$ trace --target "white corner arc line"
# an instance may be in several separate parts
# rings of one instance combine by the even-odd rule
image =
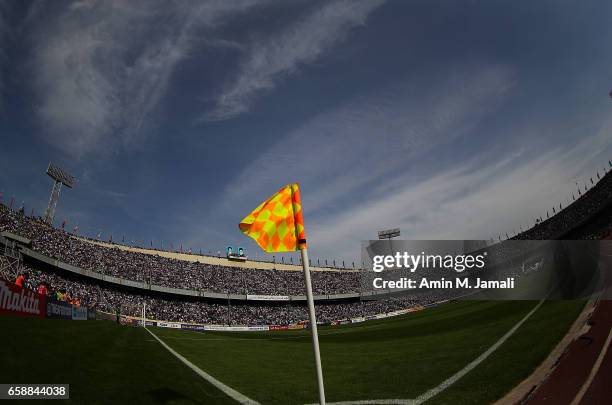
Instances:
[[[442,382],[437,386],[429,390],[415,399],[374,399],[368,400],[346,401],[327,403],[327,405],[374,405],[378,404],[405,405],[419,405],[434,397],[452,385],[476,367],[492,354],[496,350],[522,326],[541,306],[546,299],[543,299],[505,334],[488,349],[458,372]]]
[[[455,374],[437,386],[429,390],[417,398],[414,403],[418,405],[426,401],[435,396],[449,387],[475,368],[487,358],[496,350],[522,326],[522,324],[528,320],[540,307],[544,302],[543,298],[539,303],[516,324],[505,334],[487,350]]]
[[[230,387],[224,384],[198,367],[174,350],[152,332],[145,327],[145,330],[150,334],[165,348],[173,355],[179,359],[183,363],[190,368],[197,374],[212,385],[233,399],[242,404],[251,405],[260,405],[258,402],[251,399]]]

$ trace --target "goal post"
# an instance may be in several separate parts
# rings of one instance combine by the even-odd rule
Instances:
[[[146,327],[146,301],[142,301],[133,303],[123,303],[119,305],[119,314],[124,324],[130,324],[133,326],[139,326]]]

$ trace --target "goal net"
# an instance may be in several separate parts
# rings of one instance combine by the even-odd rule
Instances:
[[[137,326],[143,326],[146,324],[143,322],[146,318],[146,304],[144,300],[139,302],[123,302],[119,304],[106,306],[112,308],[113,313],[106,313],[105,315],[113,320],[124,325]]]

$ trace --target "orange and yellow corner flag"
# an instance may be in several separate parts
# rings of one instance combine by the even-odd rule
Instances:
[[[299,187],[295,182],[284,187],[260,205],[239,223],[239,227],[242,232],[256,241],[259,246],[267,252],[284,252],[295,251],[306,246],[306,238],[302,214]]]

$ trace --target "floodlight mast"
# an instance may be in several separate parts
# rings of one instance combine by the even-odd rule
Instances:
[[[387,239],[388,241],[390,255],[393,256],[394,254],[393,245],[391,239],[395,237],[399,237],[400,235],[400,229],[398,228],[392,228],[394,229],[383,230],[378,232],[378,236],[379,240],[382,240]]]
[[[400,235],[400,229],[398,228],[393,228],[395,229],[383,230],[378,232],[378,237],[380,240],[387,239],[391,240],[392,238],[401,236]]]
[[[74,187],[75,178],[56,165],[49,163],[46,174],[54,180],[54,185],[53,185],[48,206],[45,212],[45,222],[52,224],[54,219],[55,211],[58,202],[62,184],[69,188]]]
[[[62,183],[56,180],[53,185],[48,206],[45,212],[45,222],[52,224],[54,219],[55,211],[59,197],[60,192]]]

